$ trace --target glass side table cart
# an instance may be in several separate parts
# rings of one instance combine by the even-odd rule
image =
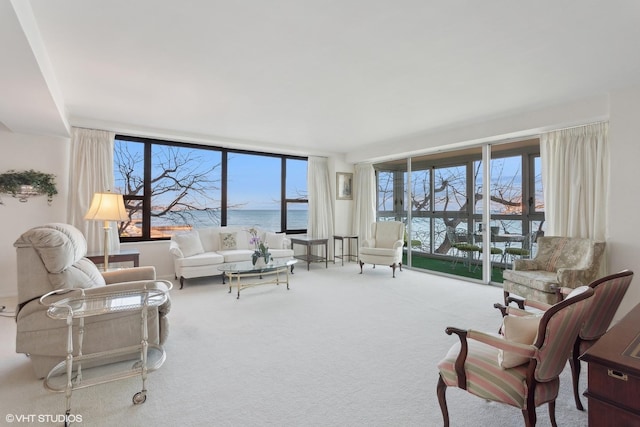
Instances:
[[[66,321],[68,332],[66,359],[52,368],[44,381],[44,385],[47,390],[57,392],[64,392],[66,397],[66,409],[65,426],[67,426],[71,409],[71,398],[73,390],[140,375],[142,380],[142,389],[133,396],[133,403],[137,405],[146,402],[146,381],[148,373],[157,369],[164,363],[166,356],[163,347],[148,343],[148,329],[147,320],[149,308],[160,306],[167,301],[172,286],[171,282],[160,280],[152,281],[153,288],[121,291],[109,291],[107,285],[103,292],[86,295],[84,289],[62,289],[49,292],[40,298],[41,304],[48,306],[47,315],[53,319]],[[141,325],[141,342],[137,345],[89,354],[82,354],[85,318],[120,312],[140,311]],[[78,347],[76,356],[73,349],[74,333],[76,333]]]

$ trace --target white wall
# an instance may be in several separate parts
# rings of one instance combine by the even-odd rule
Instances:
[[[151,265],[155,266],[157,277],[161,279],[170,279],[174,277],[173,259],[169,253],[169,240],[163,240],[165,241],[125,243],[121,245],[122,249],[129,248],[137,248],[140,252],[140,266]]]
[[[347,154],[345,158],[347,162],[354,164],[367,161],[371,162],[383,160],[405,158],[410,155],[436,152],[466,147],[483,143],[537,135],[545,131],[605,120],[609,117],[609,98],[606,94],[561,105],[556,105],[525,112],[516,112],[512,115],[480,122],[471,123],[453,128],[446,128],[423,134],[411,135],[391,141],[384,141]]]
[[[59,195],[54,196],[51,206],[47,205],[47,196],[34,197],[23,203],[7,195],[0,195],[4,204],[0,206],[0,270],[3,274],[0,283],[0,297],[17,295],[17,274],[15,249],[12,244],[23,232],[34,226],[52,222],[66,222],[66,218],[68,194],[68,176],[70,140],[61,138],[26,135],[0,131],[0,149],[2,153],[0,157],[0,173],[12,170],[27,170],[31,169],[42,172],[54,174]]]
[[[610,271],[615,272],[626,268],[634,271],[636,275],[616,317],[618,319],[640,302],[640,226],[637,221],[640,210],[639,184],[640,180],[640,122],[639,118],[640,108],[640,87],[634,87],[611,93],[611,105],[609,138],[610,142],[611,174],[608,211],[608,257]]]
[[[336,180],[336,172],[342,172],[353,173],[354,169],[353,165],[348,163],[344,160],[344,156],[334,156],[329,158],[330,179],[332,188],[332,200],[334,200],[334,213],[335,217],[334,222],[334,232],[338,235],[346,235],[352,233],[352,223],[351,221],[353,209],[353,200],[336,200],[337,193]],[[331,237],[329,244],[333,244]]]

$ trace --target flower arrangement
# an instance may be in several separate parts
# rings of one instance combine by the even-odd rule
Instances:
[[[252,263],[255,265],[259,258],[264,258],[265,264],[269,263],[271,255],[268,247],[262,240],[258,235],[258,231],[255,227],[251,227],[247,232],[251,235],[249,242],[250,244],[254,245],[254,252],[252,255]]]

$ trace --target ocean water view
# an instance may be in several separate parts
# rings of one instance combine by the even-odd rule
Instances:
[[[227,211],[227,224],[234,226],[250,226],[255,225],[266,230],[280,231],[281,225],[280,210],[250,210],[238,209]],[[308,210],[289,210],[287,213],[287,228],[292,230],[297,229],[307,229]]]
[[[173,227],[175,230],[187,228],[200,228],[216,226],[220,226],[220,215],[218,211],[191,211],[187,213],[172,213],[161,218],[154,218],[152,221],[152,228],[161,229],[168,231]],[[227,211],[227,225],[232,226],[242,226],[246,227],[257,226],[266,230],[281,231],[281,214],[280,210],[263,210],[235,209]],[[308,210],[289,210],[287,213],[287,230],[307,229]]]

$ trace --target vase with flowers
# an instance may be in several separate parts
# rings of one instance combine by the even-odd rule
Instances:
[[[254,246],[254,251],[252,255],[252,261],[253,265],[260,265],[264,260],[264,266],[270,263],[271,254],[268,247],[262,240],[258,235],[258,230],[253,227],[248,230],[250,237],[249,243]]]

